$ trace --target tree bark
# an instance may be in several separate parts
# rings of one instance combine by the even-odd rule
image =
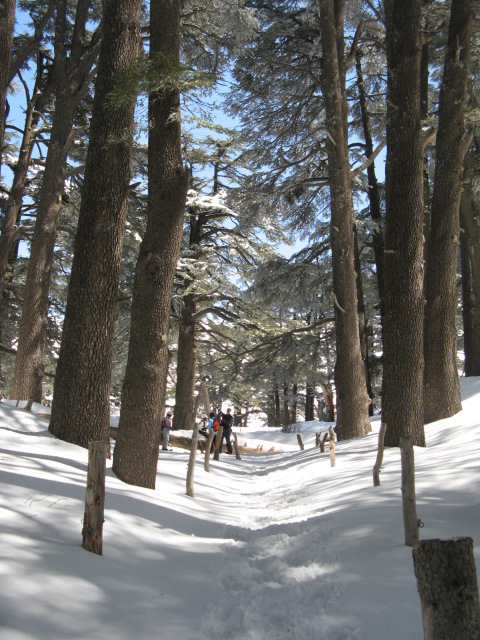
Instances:
[[[354,215],[351,185],[350,165],[348,155],[348,135],[347,106],[345,90],[345,66],[343,38],[343,0],[320,0],[320,20],[323,58],[322,83],[328,132],[327,145],[331,202],[331,239],[334,301],[335,305],[336,351],[335,381],[337,396],[337,435],[339,439],[347,439],[366,434],[371,430],[368,414],[368,399],[359,336],[356,277],[354,265]]]
[[[177,357],[177,377],[174,414],[175,416],[175,429],[179,429],[188,430],[193,428],[194,417],[193,414],[193,408],[195,388],[195,370],[196,366],[195,345],[195,320],[193,316],[196,310],[196,304],[194,294],[189,294],[182,299],[179,326],[179,333]]]
[[[464,166],[464,178],[465,186],[460,205],[460,224],[462,230],[460,236],[462,284],[464,344],[465,361],[464,366],[464,372],[466,376],[480,376],[480,231],[479,216],[473,186],[473,182],[478,156],[478,149],[476,141],[465,157]]]
[[[0,168],[2,164],[3,155],[5,124],[5,112],[7,91],[9,83],[10,62],[11,60],[13,40],[15,20],[15,10],[16,0],[2,0],[0,3],[0,58],[2,62],[0,66]]]
[[[425,357],[424,400],[425,424],[451,416],[461,411],[461,399],[457,365],[457,338],[456,317],[458,302],[457,281],[457,262],[459,239],[459,207],[462,190],[463,164],[467,148],[464,121],[470,45],[473,17],[473,0],[452,0],[449,32],[443,78],[440,91],[438,131],[436,141],[436,153],[435,176],[431,215],[431,227],[426,278]]]
[[[469,538],[458,538],[450,540],[435,539],[422,541],[416,544],[413,551],[414,565],[421,602],[425,640],[480,640],[480,611],[477,576],[473,551],[473,540]]]
[[[139,55],[141,42],[140,20],[142,0],[105,0],[104,5],[103,30],[91,125],[91,130],[69,288],[62,340],[54,385],[54,396],[49,431],[59,438],[86,447],[91,439],[109,443],[111,370],[124,228],[128,199],[135,99],[131,99],[121,106],[116,106],[108,101],[108,97]]]
[[[387,425],[384,443],[388,446],[399,446],[401,435],[411,435],[415,445],[425,446],[423,422],[423,329],[424,307],[423,284],[423,192],[422,188],[423,148],[421,137],[419,90],[421,46],[421,0],[387,0],[385,4],[387,23],[387,51],[388,73],[386,195],[385,290],[385,312],[383,334],[384,349],[383,412],[382,419]]]
[[[83,57],[83,48],[85,27],[88,17],[89,0],[78,0],[76,11],[76,20],[71,42],[68,38],[67,2],[60,0],[57,6],[54,49],[55,55],[52,72],[55,84],[55,109],[39,200],[27,274],[19,333],[16,361],[10,396],[14,399],[32,398],[41,403],[42,393],[42,374],[46,332],[47,328],[48,300],[52,262],[66,173],[66,162],[69,148],[72,142],[72,128],[75,111],[88,86],[87,82],[95,57],[91,52]],[[66,56],[69,48],[71,56]]]
[[[162,412],[165,399],[168,358],[168,339],[171,301],[174,278],[180,247],[188,182],[188,175],[183,166],[181,145],[180,98],[177,87],[170,87],[162,93],[151,94],[149,98],[148,191],[148,218],[146,232],[140,247],[135,274],[129,349],[126,372],[122,392],[122,402],[118,436],[114,454],[113,470],[124,482],[155,489]],[[180,49],[180,0],[150,0],[150,56],[154,60],[163,53],[178,61]]]

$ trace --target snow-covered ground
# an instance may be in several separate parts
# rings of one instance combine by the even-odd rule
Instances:
[[[378,419],[372,420],[373,434],[336,445],[337,465],[331,469],[328,452],[322,455],[314,445],[315,432],[303,433],[305,451],[299,451],[296,434],[284,434],[275,429],[243,429],[238,441],[282,447],[284,454],[223,456],[219,462],[211,461],[211,474],[205,473],[199,456],[195,472],[195,500],[184,495],[188,451],[161,452],[155,492],[123,484],[113,474],[108,460],[103,557],[89,553],[80,546],[88,452],[50,436],[46,419],[4,403],[0,404],[0,632],[1,640],[228,640],[421,640],[423,636],[420,606],[410,549],[403,545],[399,450],[386,450],[380,487],[372,487],[372,469],[376,456]],[[457,416],[426,427],[428,448],[416,450],[417,514],[422,520],[421,538],[472,536],[478,565],[480,542],[480,378],[462,379],[463,411]]]

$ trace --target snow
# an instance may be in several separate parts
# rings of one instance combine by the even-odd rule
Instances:
[[[318,422],[301,435],[306,449],[300,452],[295,435],[257,427],[243,428],[238,440],[284,448],[284,453],[243,455],[241,462],[226,454],[211,463],[211,474],[206,473],[199,455],[195,472],[195,500],[184,495],[188,451],[160,452],[156,491],[125,485],[115,477],[107,460],[106,505],[102,557],[91,554],[80,547],[88,451],[50,436],[47,419],[4,402],[0,404],[0,584],[0,637],[4,640],[132,640],[228,640],[422,640],[423,630],[411,549],[404,546],[400,484],[400,457],[398,449],[386,449],[380,487],[373,488],[372,468],[375,461],[379,418],[372,419],[373,434],[336,445],[337,463],[332,469],[328,452],[320,455],[313,430],[329,426]],[[418,515],[422,521],[421,538],[472,536],[479,565],[480,483],[480,378],[462,379],[463,411],[455,417],[426,426],[427,449],[415,448]]]

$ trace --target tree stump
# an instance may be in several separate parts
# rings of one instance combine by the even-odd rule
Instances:
[[[304,449],[304,445],[300,434],[297,434],[297,439],[300,449],[301,450],[303,451]]]
[[[106,460],[108,444],[101,442],[93,442],[89,443],[88,464],[85,508],[82,533],[83,539],[82,545],[86,550],[102,556],[102,544],[104,513]]]
[[[468,537],[448,540],[433,539],[417,542],[413,550],[414,568],[421,601],[425,640],[480,640],[480,612],[478,586],[473,550],[473,540]]]

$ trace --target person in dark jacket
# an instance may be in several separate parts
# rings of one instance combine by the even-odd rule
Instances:
[[[230,437],[234,419],[231,413],[231,408],[228,408],[226,413],[221,413],[221,425],[223,428],[222,438],[220,444],[220,453],[223,445],[223,440],[225,439],[228,455],[233,453]]]

